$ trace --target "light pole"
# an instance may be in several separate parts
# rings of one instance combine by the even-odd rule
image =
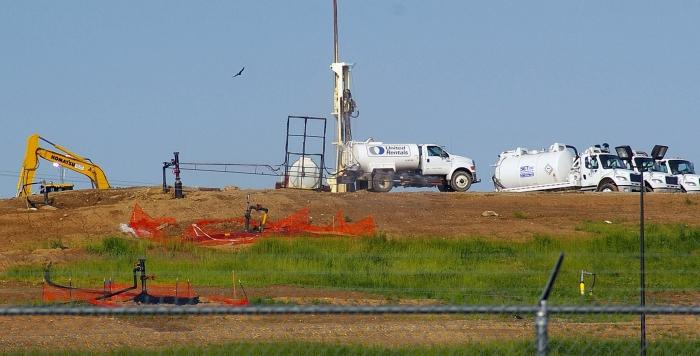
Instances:
[[[617,146],[616,151],[620,158],[629,162],[632,169],[636,167],[639,172],[640,176],[640,247],[640,306],[645,307],[645,261],[644,222],[645,218],[644,203],[644,195],[646,188],[644,180],[644,172],[646,169],[644,164],[635,164],[634,159],[634,153],[630,146]],[[643,311],[640,315],[640,355],[646,355],[646,316]],[[654,163],[658,160],[663,159],[669,147],[661,145],[655,145],[652,150],[651,157]]]

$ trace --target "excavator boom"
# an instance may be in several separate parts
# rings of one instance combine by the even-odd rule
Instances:
[[[28,137],[27,145],[24,160],[20,172],[17,188],[17,197],[28,196],[31,194],[31,189],[38,166],[40,158],[59,165],[80,174],[84,175],[90,179],[94,187],[98,189],[109,189],[110,187],[106,176],[103,170],[89,159],[75,153],[62,146],[53,143],[41,137],[37,134],[33,134]],[[55,151],[50,150],[40,147],[40,140],[50,144],[57,149]]]

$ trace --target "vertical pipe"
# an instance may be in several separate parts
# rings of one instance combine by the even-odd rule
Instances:
[[[304,117],[304,128],[303,135],[302,148],[301,169],[301,175],[300,188],[304,188],[303,185],[303,181],[306,176],[305,171],[305,165],[306,147],[307,133],[308,117]]]
[[[291,118],[292,117],[288,116],[287,121],[287,134],[285,146],[285,170],[283,180],[283,186],[284,188],[288,188],[289,180],[289,148],[290,122]]]
[[[337,11],[337,0],[333,0],[333,13],[334,35],[334,63],[337,63],[339,60],[339,54],[338,33]]]
[[[325,167],[325,159],[326,137],[326,128],[327,122],[325,118],[323,120],[323,139],[322,154],[320,162],[321,167],[320,171],[319,184],[318,190],[322,190],[323,179]]]
[[[644,170],[643,165],[640,165],[641,186],[640,193],[640,306],[645,307],[645,251],[644,232],[645,228],[644,215],[645,215],[644,208],[644,198],[645,184],[643,176]],[[640,315],[640,355],[646,355],[646,321],[645,314],[643,311]]]

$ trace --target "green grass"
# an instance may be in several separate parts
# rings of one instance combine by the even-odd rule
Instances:
[[[343,345],[327,343],[301,342],[265,342],[259,343],[245,342],[203,346],[174,346],[159,350],[131,349],[124,348],[106,352],[71,350],[56,352],[49,352],[45,350],[25,351],[16,354],[29,355],[66,355],[78,353],[87,353],[101,355],[149,355],[153,354],[180,355],[332,355],[389,355],[393,356],[416,355],[533,355],[535,350],[534,341],[525,340],[521,341],[508,341],[488,342],[449,346],[428,346],[394,347],[351,345]],[[590,355],[594,354],[621,355],[638,353],[638,339],[606,340],[574,339],[560,340],[554,339],[549,344],[550,355]],[[660,354],[667,355],[693,354],[700,350],[700,341],[678,340],[660,340],[649,342],[647,351],[650,356]]]
[[[451,238],[389,239],[382,235],[366,238],[322,237],[282,238],[263,238],[250,247],[236,251],[207,248],[176,242],[163,245],[141,240],[109,237],[85,247],[90,255],[83,260],[53,267],[54,279],[59,282],[72,278],[74,285],[89,287],[101,286],[103,278],[113,278],[118,281],[129,282],[133,264],[137,258],[146,257],[148,273],[157,275],[156,283],[189,280],[196,286],[231,286],[231,270],[247,286],[259,287],[284,284],[303,287],[363,291],[384,296],[388,301],[403,298],[430,298],[452,303],[495,304],[534,304],[560,251],[565,252],[566,257],[551,299],[552,303],[636,303],[638,293],[638,234],[634,227],[586,222],[577,228],[594,236],[581,238],[540,236],[519,243],[483,238]],[[670,291],[677,293],[700,290],[700,229],[681,225],[648,225],[646,233],[648,301],[655,302],[655,292]],[[0,275],[2,280],[41,282],[42,266],[13,267]],[[597,273],[597,282],[592,296],[581,297],[578,293],[578,278],[581,269]]]
[[[513,214],[514,217],[518,219],[525,219],[529,218],[529,216],[526,212],[520,211],[515,211]]]

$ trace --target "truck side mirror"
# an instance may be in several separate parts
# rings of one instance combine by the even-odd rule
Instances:
[[[668,149],[668,146],[660,145],[655,145],[651,153],[651,155],[654,160],[658,160],[663,159]]]

